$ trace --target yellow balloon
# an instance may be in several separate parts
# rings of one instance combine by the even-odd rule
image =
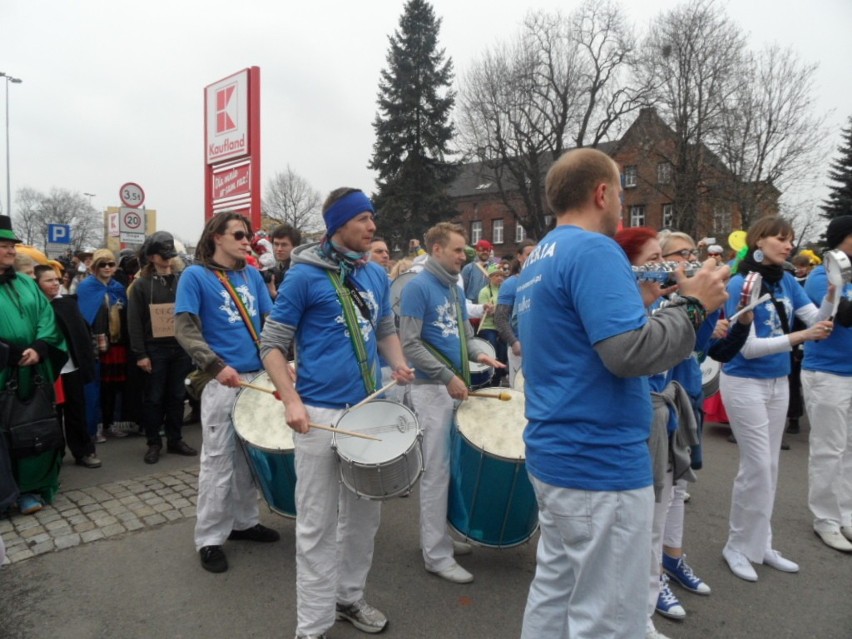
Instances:
[[[731,233],[728,237],[728,244],[734,251],[738,252],[746,246],[747,232],[742,230],[738,230]]]

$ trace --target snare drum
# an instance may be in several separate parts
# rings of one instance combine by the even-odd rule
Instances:
[[[494,374],[494,368],[486,364],[471,361],[469,365],[471,382],[471,388],[476,389],[486,387],[490,382]],[[475,337],[477,343],[491,358],[496,359],[496,352],[492,344],[483,338]]]
[[[721,368],[721,364],[709,357],[705,357],[704,361],[700,363],[700,368],[702,376],[702,385],[703,397],[706,399],[716,394],[719,390]]]
[[[382,441],[375,441],[334,433],[332,445],[338,457],[341,482],[359,497],[374,500],[383,500],[409,492],[418,480],[423,470],[423,462],[421,445],[422,435],[415,414],[404,405],[385,400],[375,400],[356,408],[345,412],[337,422],[336,427],[377,437]]]
[[[284,405],[272,395],[246,387],[239,391],[231,414],[237,438],[244,452],[254,479],[270,509],[279,514],[290,517],[296,517],[295,492],[296,481],[293,430],[287,425]],[[275,388],[265,371],[251,380],[253,385]]]
[[[538,510],[534,492],[525,468],[525,447],[522,434],[526,424],[524,413],[524,394],[516,390],[501,389],[512,394],[512,400],[504,402],[486,398],[471,397],[459,405],[451,438],[451,471],[448,507],[448,519],[450,526],[467,540],[483,546],[502,548],[516,546],[530,539],[538,527]]]

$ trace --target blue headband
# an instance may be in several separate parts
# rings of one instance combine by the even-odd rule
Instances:
[[[351,193],[336,201],[323,215],[327,231],[327,236],[330,238],[343,226],[350,220],[362,213],[368,211],[375,215],[375,209],[373,204],[369,197],[361,191],[357,191]]]

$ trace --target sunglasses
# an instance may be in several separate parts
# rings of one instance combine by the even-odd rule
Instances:
[[[97,266],[97,268],[112,268],[116,267],[116,262],[112,261],[108,262],[100,262]]]
[[[230,233],[224,233],[229,234],[233,236],[235,240],[240,241],[247,239],[251,241],[254,235],[245,231],[240,230]]]
[[[662,257],[669,257],[674,255],[678,255],[683,258],[687,259],[691,256],[698,256],[699,254],[698,249],[682,249],[682,250],[671,252],[663,255]]]

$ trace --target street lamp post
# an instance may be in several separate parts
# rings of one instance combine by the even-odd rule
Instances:
[[[4,72],[0,72],[0,77],[5,78],[5,124],[6,146],[6,179],[7,191],[6,214],[11,217],[11,194],[10,171],[10,149],[9,126],[9,82],[18,84],[22,82],[21,78],[16,78],[9,75]]]

